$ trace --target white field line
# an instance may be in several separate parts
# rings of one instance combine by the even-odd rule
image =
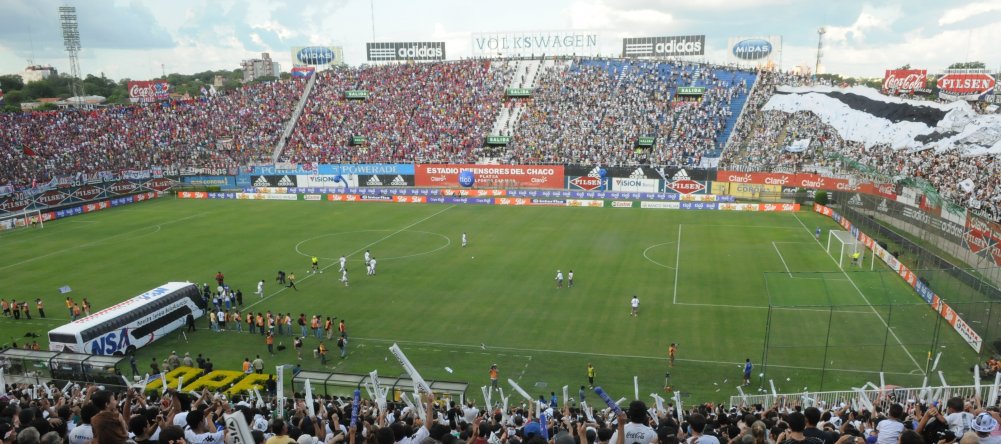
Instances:
[[[884,326],[889,332],[921,373],[925,374],[924,370],[907,348],[903,344],[895,332],[873,306],[861,290],[850,277],[850,275],[841,268],[841,271],[872,311],[880,320]],[[814,238],[818,246],[837,264],[838,260],[825,249],[818,239]],[[794,218],[802,225],[803,229],[812,235],[809,229],[796,214],[793,214]]]
[[[673,286],[673,303],[677,305],[677,291],[679,274],[680,264],[681,235],[682,233],[682,224],[679,224],[678,229],[677,248],[676,255],[675,270],[675,274]]]
[[[655,248],[660,246],[667,245],[675,243],[676,242],[670,241],[671,242],[666,242],[652,245],[648,247],[644,250],[642,254],[645,259],[652,263],[661,267],[670,269],[674,269],[675,267],[670,266],[662,264],[648,256],[648,251]]]
[[[345,257],[348,258],[400,233],[455,207],[455,204],[445,208],[396,231],[393,232],[346,255]],[[242,310],[248,310],[256,305],[269,299],[285,291],[289,287],[282,287],[268,296],[259,299],[258,301],[248,305]],[[322,271],[339,264],[339,262],[330,262],[332,263],[319,269]],[[302,282],[316,275],[317,274],[308,274],[298,281]]]

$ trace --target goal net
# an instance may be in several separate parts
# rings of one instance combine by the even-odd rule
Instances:
[[[17,213],[13,213],[5,215],[0,215],[0,231],[6,231],[24,228],[29,228],[33,227],[38,228],[43,228],[43,222],[40,210],[26,210]]]
[[[843,269],[847,265],[851,265],[861,267],[866,255],[866,248],[857,239],[852,236],[850,232],[838,230],[829,230],[828,235],[827,250],[829,254],[837,259],[839,267]]]

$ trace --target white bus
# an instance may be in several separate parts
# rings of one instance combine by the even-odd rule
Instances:
[[[197,302],[201,297],[196,285],[184,282],[170,282],[130,299],[49,331],[49,349],[53,351],[64,351],[102,355],[122,355],[144,346],[185,325],[186,318],[190,314],[197,318],[201,317],[204,313]]]

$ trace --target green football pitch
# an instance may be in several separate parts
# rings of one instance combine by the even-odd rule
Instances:
[[[634,376],[638,377],[641,397],[663,392],[666,372],[671,386],[691,401],[719,401],[735,394],[745,357],[756,365],[750,394],[774,381],[779,392],[845,389],[877,380],[882,369],[889,384],[920,386],[932,350],[944,352],[940,367],[953,385],[966,384],[975,354],[925,304],[895,275],[840,268],[826,250],[827,230],[839,228],[828,218],[810,212],[776,213],[353,203],[165,199],[49,222],[44,228],[0,233],[2,290],[4,298],[45,299],[48,319],[2,320],[3,343],[22,342],[26,333],[38,333],[44,350],[46,331],[68,321],[58,288],[68,284],[76,301],[86,296],[97,310],[172,280],[211,284],[216,271],[224,272],[228,284],[243,291],[245,310],[329,316],[347,320],[349,339],[347,359],[339,359],[334,345],[326,368],[308,352],[301,363],[304,369],[395,376],[403,373],[387,349],[397,341],[426,379],[469,382],[468,396],[479,397],[478,387],[487,383],[489,365],[497,363],[502,381],[511,378],[535,396],[586,383],[585,368],[591,362],[597,370],[596,382],[615,397],[632,396]],[[173,350],[209,356],[217,369],[239,369],[244,358],[261,354],[268,366],[297,363],[290,337],[277,338],[289,348],[270,357],[261,336],[231,331],[213,333],[200,318],[197,331],[185,339],[173,334],[139,351],[140,370],[147,371],[151,359],[161,360]],[[297,274],[298,290],[281,288],[274,282],[278,269]],[[555,288],[556,269],[576,274],[574,288]],[[351,287],[340,284],[336,257],[347,255]],[[362,258],[367,249],[378,261],[378,276],[366,276]],[[310,256],[319,256],[323,274],[308,274]],[[679,343],[676,364],[668,366],[667,347]],[[632,295],[641,299],[639,316],[629,316]],[[265,279],[265,298],[254,296],[257,281]],[[820,243],[812,235],[816,226],[825,229]],[[461,233],[468,233],[469,246],[460,247]],[[315,348],[318,340],[309,338],[305,348]]]

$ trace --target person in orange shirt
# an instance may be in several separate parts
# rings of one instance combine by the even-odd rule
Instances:
[[[268,333],[266,337],[266,343],[269,353],[273,355],[274,353],[274,337],[272,333]]]
[[[493,364],[490,368],[489,372],[489,376],[491,383],[491,389],[498,389],[498,384],[499,372],[496,364]]]
[[[330,317],[327,317],[324,323],[324,332],[325,330],[326,339],[329,340],[332,338],[332,321]]]
[[[2,313],[4,317],[8,317],[11,315],[10,306],[9,302],[5,299],[0,299],[0,308],[2,308]]]
[[[325,365],[326,364],[326,360],[327,348],[323,342],[322,341],[319,345],[318,349],[321,361],[321,365]]]
[[[76,320],[80,316],[81,312],[81,308],[78,304],[74,303],[72,309],[72,320]]]
[[[245,358],[245,360],[242,364],[242,368],[244,373],[246,374],[250,374],[251,372],[251,363],[248,356],[248,358]]]
[[[257,327],[261,335],[265,335],[264,320],[264,319],[263,315],[259,312],[258,312],[256,320]]]
[[[75,315],[74,314],[73,308],[75,304],[73,300],[69,297],[67,297],[65,303],[66,307],[71,318]]]
[[[254,316],[252,312],[248,312],[246,316],[246,322],[248,326],[249,333],[254,334],[256,331],[256,325],[254,321],[255,320]]]
[[[340,336],[345,338],[346,339],[348,337],[346,333],[346,324],[344,319],[341,319],[339,323],[339,328],[338,326]]]
[[[320,322],[318,316],[314,315],[311,319],[311,329],[313,330],[314,334],[318,339],[322,339],[322,334],[320,328]]]
[[[40,298],[36,298],[36,308],[39,314],[40,318],[45,318],[46,316],[45,315],[43,302]]]
[[[669,349],[669,354],[670,366],[673,367],[676,355],[677,348],[675,343],[671,343]]]

